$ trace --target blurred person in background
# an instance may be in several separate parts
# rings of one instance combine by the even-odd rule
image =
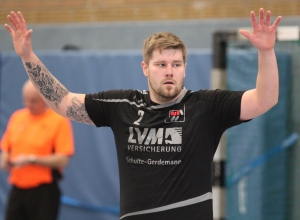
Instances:
[[[277,63],[274,49],[277,27],[281,20],[280,15],[271,25],[271,12],[260,8],[258,22],[254,12],[249,12],[253,29],[252,33],[245,30],[239,30],[258,50],[258,69],[257,82],[253,89],[245,91],[213,90],[206,90],[192,91],[185,88],[184,83],[186,64],[186,48],[183,42],[174,34],[167,32],[154,33],[144,41],[143,52],[142,70],[148,82],[148,90],[116,90],[104,91],[94,94],[79,94],[68,91],[48,70],[45,66],[33,52],[31,38],[32,30],[27,30],[26,22],[21,12],[11,12],[8,18],[11,25],[4,24],[12,38],[16,52],[21,58],[26,71],[30,79],[48,105],[56,112],[69,119],[100,127],[107,126],[111,128],[114,134],[118,157],[120,184],[120,219],[127,220],[209,220],[213,220],[212,199],[212,165],[213,157],[223,132],[229,128],[250,120],[268,111],[278,102],[279,84]]]
[[[1,168],[9,173],[9,182],[12,186],[8,198],[5,216],[5,220],[53,220],[57,219],[59,210],[61,194],[58,181],[62,178],[62,170],[68,163],[74,152],[74,148],[72,128],[70,121],[62,117],[49,108],[40,96],[33,85],[30,80],[25,82],[22,92],[24,108],[13,113],[9,120],[7,127],[0,143],[1,151]]]

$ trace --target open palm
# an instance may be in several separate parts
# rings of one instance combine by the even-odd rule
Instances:
[[[17,12],[17,15],[16,13],[12,11],[7,17],[11,25],[11,27],[7,24],[4,25],[7,30],[10,34],[12,38],[14,47],[16,52],[19,56],[24,57],[29,56],[32,52],[32,47],[31,38],[32,30],[27,30],[27,28],[25,20],[21,12]]]
[[[271,19],[271,12],[267,10],[266,17],[265,19],[264,15],[264,9],[261,8],[259,11],[259,23],[257,22],[255,14],[252,10],[250,14],[250,15],[253,31],[252,33],[249,32],[245,30],[240,30],[240,33],[246,37],[258,50],[268,50],[273,48],[276,40],[276,31],[279,24],[281,20],[281,16],[277,17],[277,18],[273,24],[274,25],[270,25]]]

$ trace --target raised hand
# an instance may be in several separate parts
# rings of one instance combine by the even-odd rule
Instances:
[[[266,15],[266,19],[265,16],[264,9],[260,7],[259,12],[259,23],[257,22],[255,14],[252,10],[250,13],[250,15],[253,31],[252,33],[251,33],[245,30],[240,30],[239,32],[243,35],[259,50],[266,50],[273,49],[275,44],[276,38],[276,31],[279,24],[281,20],[281,16],[278,16],[273,25],[269,25],[271,24],[271,12],[267,11]]]
[[[16,13],[12,11],[7,17],[11,25],[10,27],[7,23],[4,25],[7,30],[10,34],[12,38],[13,43],[16,53],[20,56],[24,58],[30,56],[32,52],[32,46],[31,39],[32,29],[28,30],[27,29],[26,22],[21,12]]]

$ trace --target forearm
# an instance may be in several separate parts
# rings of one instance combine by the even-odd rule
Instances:
[[[63,155],[54,154],[50,155],[43,156],[31,154],[24,154],[10,160],[10,162],[12,166],[19,167],[32,164],[34,165],[50,167],[55,168],[64,167],[68,164],[69,160],[69,156]]]
[[[69,119],[88,124],[93,124],[86,111],[84,102],[85,94],[80,94],[70,93],[50,72],[34,53],[30,54],[32,55],[26,57],[22,57],[22,61],[24,65],[26,71],[33,84],[41,96],[47,104],[52,109],[59,114]]]
[[[31,159],[33,157],[35,157],[33,164],[55,168],[61,168],[67,166],[67,165],[69,161],[69,156],[61,155],[56,155],[42,156],[30,155]]]
[[[278,102],[279,90],[279,83],[278,68],[277,64],[276,57],[274,50],[270,50],[264,51],[259,51],[258,56],[258,73],[256,85],[256,94],[257,104],[267,111],[268,110],[272,107]]]
[[[6,170],[6,171],[9,170],[11,165],[10,166],[9,157],[9,153],[5,152],[2,151],[1,154],[0,159],[1,169]]]
[[[258,59],[259,64],[258,65],[258,72],[256,86],[254,89],[246,91],[243,95],[241,105],[241,111],[240,118],[243,120],[248,120],[258,116],[265,113],[271,108],[278,102],[279,86],[278,71],[276,57],[273,49],[268,51],[259,52]]]
[[[67,101],[67,96],[69,95],[69,91],[56,79],[33,52],[30,56],[26,57],[22,57],[22,61],[25,69],[29,77],[33,83],[37,90],[49,107],[60,114],[65,115],[65,111],[64,107],[67,104],[62,104]]]

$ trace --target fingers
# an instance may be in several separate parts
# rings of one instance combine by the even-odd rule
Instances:
[[[21,12],[19,11],[18,10],[17,14],[13,11],[11,11],[9,15],[7,17],[11,25],[6,24],[4,25],[5,27],[12,37],[14,37],[17,31],[20,30],[20,33],[25,35],[26,38],[30,38],[32,33],[32,30],[27,31],[27,27],[26,22]]]
[[[10,34],[12,37],[13,35],[13,31],[11,27],[7,24],[4,24],[4,26]]]
[[[9,19],[11,23],[13,20],[14,25],[14,29],[16,30],[20,29],[20,22],[19,17],[15,14],[16,13],[12,11],[10,14],[10,18],[12,19]]]
[[[251,11],[250,13],[250,17],[252,25],[253,31],[255,33],[258,26],[258,25],[254,11]]]
[[[271,18],[271,12],[269,11],[267,11],[266,15],[266,19],[265,24],[266,26],[270,26]]]
[[[11,25],[10,31],[10,33],[12,28],[15,32],[16,31],[21,29],[22,31],[26,31],[26,23],[22,14],[20,13],[22,12],[17,12],[17,14],[13,11],[11,11],[9,15],[8,14],[7,18],[9,21]],[[5,24],[6,29],[9,31],[10,30],[6,27],[9,25]]]
[[[259,19],[260,23],[259,21],[260,25],[264,25],[265,24],[264,17],[264,10],[265,9],[261,8],[259,10]]]
[[[273,26],[276,30],[278,26],[281,21],[282,17],[280,16],[279,15],[275,21],[272,26]]]
[[[13,29],[16,30],[17,28],[17,27],[13,18],[11,15],[8,15],[7,17]]]
[[[261,8],[259,10],[259,25],[265,25],[270,26],[271,12],[269,11],[267,11],[266,16],[266,21],[265,19],[265,15],[264,10],[265,9]],[[254,32],[255,32],[258,27],[258,22],[257,24],[256,16],[254,11],[251,11],[250,14],[250,16]]]
[[[20,25],[21,31],[26,32],[27,30],[26,23],[24,18],[21,12],[19,10],[17,14],[17,15],[20,22]]]
[[[254,11],[251,11],[250,13],[250,17],[254,33],[255,33],[259,26],[271,26],[271,12],[268,10],[265,15],[264,10],[265,9],[261,8],[259,10],[259,23],[257,23],[256,17]],[[281,16],[278,16],[276,20],[275,21],[272,26],[276,29],[280,22],[282,18]]]

